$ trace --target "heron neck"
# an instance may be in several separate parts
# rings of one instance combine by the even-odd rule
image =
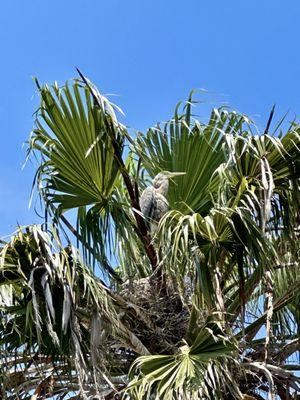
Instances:
[[[156,192],[162,194],[164,196],[166,196],[168,192],[169,184],[168,180],[164,181],[157,189],[156,187]]]

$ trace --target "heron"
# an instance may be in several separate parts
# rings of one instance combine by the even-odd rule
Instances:
[[[153,233],[156,231],[158,223],[163,216],[169,209],[169,204],[166,198],[168,192],[169,184],[169,179],[177,176],[184,175],[186,172],[175,172],[163,171],[155,176],[152,182],[152,186],[148,186],[142,193],[140,200],[140,205],[141,211],[145,217],[147,229],[150,228],[150,232]]]

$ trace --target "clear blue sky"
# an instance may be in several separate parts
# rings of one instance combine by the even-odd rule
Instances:
[[[296,114],[300,115],[300,38],[299,25],[300,1],[258,0],[203,1],[199,0],[36,0],[3,0],[0,6],[0,39],[1,59],[0,66],[1,86],[0,113],[1,150],[0,201],[0,237],[11,233],[18,222],[22,225],[38,220],[33,211],[28,211],[28,203],[34,169],[29,166],[20,171],[26,154],[21,144],[27,139],[33,124],[32,114],[37,109],[38,99],[31,77],[35,74],[43,83],[57,80],[61,83],[75,75],[74,67],[79,66],[85,74],[93,80],[104,93],[116,93],[120,95],[116,100],[125,111],[127,124],[133,128],[144,129],[158,121],[170,117],[177,101],[185,98],[190,89],[202,87],[210,91],[209,100],[221,100],[229,102],[232,107],[255,117],[258,124],[263,126],[272,104],[277,103],[279,113],[291,110],[291,118]]]

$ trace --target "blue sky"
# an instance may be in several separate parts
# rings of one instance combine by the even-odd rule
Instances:
[[[10,234],[18,223],[22,225],[39,221],[33,210],[27,211],[34,169],[29,165],[21,171],[25,156],[25,150],[21,145],[26,141],[33,126],[33,114],[38,104],[38,97],[31,76],[37,76],[41,82],[63,82],[67,79],[75,76],[76,65],[105,93],[115,93],[119,95],[115,100],[126,112],[126,123],[132,128],[142,130],[160,120],[164,120],[170,117],[177,101],[185,99],[191,88],[206,88],[210,93],[204,98],[208,105],[198,109],[198,115],[205,117],[210,102],[228,102],[232,107],[255,118],[258,125],[263,127],[272,104],[276,102],[279,115],[290,109],[290,119],[300,113],[300,40],[299,25],[300,1],[256,0],[247,1],[235,0],[222,1],[180,0],[38,0],[7,0],[0,3],[0,70],[2,95],[0,101],[1,164],[0,187],[0,237]]]

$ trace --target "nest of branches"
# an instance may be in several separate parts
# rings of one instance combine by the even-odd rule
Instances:
[[[152,354],[170,354],[170,352],[176,352],[179,344],[186,333],[189,317],[189,305],[184,303],[178,291],[171,284],[159,285],[157,281],[148,277],[136,280],[127,281],[120,293],[124,299],[136,305],[139,309],[139,315],[133,316],[124,315],[124,323],[144,344]]]

